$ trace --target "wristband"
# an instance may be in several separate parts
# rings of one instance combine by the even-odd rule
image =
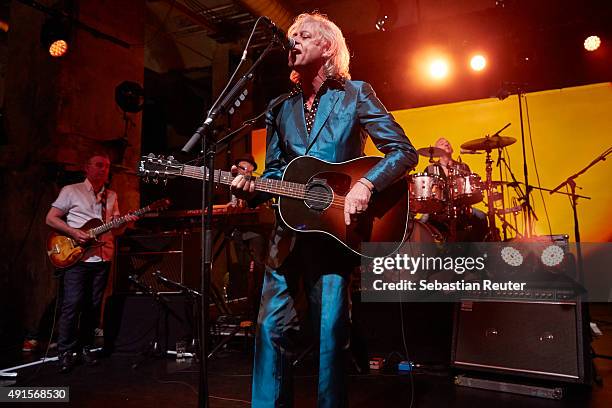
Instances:
[[[356,181],[359,183],[360,183],[366,187],[370,192],[372,195],[374,192],[374,188],[370,188],[367,184],[360,179]]]

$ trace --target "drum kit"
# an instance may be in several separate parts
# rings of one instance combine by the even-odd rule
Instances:
[[[499,148],[501,156],[501,149],[515,143],[517,139],[496,134],[468,141],[461,145],[461,149],[470,153],[486,153],[485,160],[486,177],[483,181],[478,174],[471,172],[468,166],[460,162],[451,161],[444,172],[443,166],[435,164],[434,159],[447,155],[446,151],[437,147],[426,147],[416,150],[420,155],[429,158],[431,165],[423,172],[412,174],[410,178],[410,209],[413,214],[422,214],[421,219],[429,222],[434,219],[445,224],[445,232],[440,234],[443,240],[451,242],[475,240],[482,241],[500,241],[501,237],[496,225],[496,217],[500,217],[504,225],[504,233],[506,226],[515,227],[505,222],[505,216],[508,212],[503,203],[503,194],[497,191],[497,187],[516,187],[519,182],[492,181],[492,165],[491,152]],[[466,229],[466,223],[479,222],[473,215],[474,210],[470,207],[483,201],[486,200],[487,211],[485,215],[488,226],[481,228],[483,234],[473,235],[466,239],[466,235],[460,233]],[[498,199],[502,201],[502,208],[495,209],[495,203]],[[472,228],[468,224],[467,229]]]

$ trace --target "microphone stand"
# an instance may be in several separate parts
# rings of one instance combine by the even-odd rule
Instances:
[[[576,243],[576,248],[578,267],[578,275],[579,283],[582,284],[583,274],[583,265],[581,249],[581,240],[580,235],[579,220],[577,212],[577,201],[580,196],[575,193],[577,186],[575,179],[584,173],[589,169],[600,161],[606,160],[606,157],[612,153],[612,147],[610,147],[600,155],[596,157],[593,161],[580,171],[572,175],[548,193],[551,194],[564,194],[558,191],[565,186],[569,186],[571,191],[570,195],[571,197],[571,203],[573,214],[575,239]],[[582,197],[586,199],[590,197]]]
[[[523,90],[520,86],[527,85],[522,83],[510,82],[508,83],[503,83],[502,86],[503,93],[497,97],[501,100],[504,99],[512,93],[512,89],[516,93],[518,100],[521,135],[522,153],[523,163],[524,183],[526,187],[526,192],[524,196],[525,205],[528,209],[526,215],[525,232],[524,236],[528,238],[532,235],[532,222],[530,214],[531,205],[530,204],[530,188],[528,180],[528,172],[526,152],[524,127],[522,101]]]
[[[524,202],[527,209],[527,213],[525,231],[525,235],[528,239],[532,234],[532,221],[531,214],[533,214],[533,210],[530,203],[530,193],[531,191],[528,180],[528,171],[527,162],[525,141],[524,124],[523,118],[522,101],[523,91],[520,87],[516,87],[518,100],[520,121],[521,135],[522,152],[523,160],[523,170],[526,189],[524,197],[525,201]]]
[[[198,406],[206,408],[209,406],[209,392],[207,378],[207,357],[208,311],[210,284],[210,279],[212,268],[212,222],[214,178],[214,160],[216,153],[216,143],[211,137],[215,119],[221,114],[228,113],[232,115],[245,99],[248,92],[247,87],[248,83],[253,80],[255,69],[269,52],[278,45],[278,38],[269,43],[257,60],[235,84],[231,89],[217,98],[219,102],[210,110],[207,117],[181,150],[189,153],[200,140],[201,142],[201,151],[205,158],[203,167],[202,188],[202,206],[201,265],[201,281],[200,322],[199,379]]]

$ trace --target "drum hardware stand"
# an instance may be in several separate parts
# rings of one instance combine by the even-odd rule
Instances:
[[[506,232],[508,227],[517,235],[515,236],[522,238],[523,236],[516,227],[507,221],[505,217],[506,213],[501,211],[501,215],[499,210],[495,211],[497,217],[499,218],[502,223],[502,229],[504,233],[504,242],[505,240],[506,242],[507,238]]]
[[[520,186],[521,182],[517,180],[509,165],[501,153],[498,159],[498,164],[503,163],[510,175],[512,179],[513,183],[513,187],[516,191],[518,196],[518,200],[522,202],[521,206],[525,215],[525,219],[530,220],[532,216],[536,221],[540,221],[539,220],[530,202]],[[534,188],[539,189],[538,187],[528,186],[527,189],[529,191]],[[521,237],[529,237],[529,235],[521,234]],[[528,220],[527,224],[531,223]],[[500,170],[501,173],[501,167]]]
[[[147,295],[151,296],[157,306],[157,314],[155,322],[155,334],[153,339],[149,344],[146,350],[142,352],[142,355],[140,359],[132,364],[132,369],[135,369],[150,357],[159,357],[163,353],[160,346],[160,334],[159,330],[160,316],[163,308],[164,314],[164,323],[166,331],[166,336],[168,333],[168,317],[171,313],[177,320],[182,321],[182,318],[173,311],[168,304],[168,300],[161,295],[151,287],[139,281],[138,277],[135,275],[130,275],[128,278],[140,289]],[[166,338],[166,348],[168,347]]]
[[[507,228],[509,224],[506,220],[506,214],[504,211],[501,215],[498,213],[495,214],[500,218],[502,222],[503,239],[504,243],[508,239],[507,232]],[[502,160],[503,148],[499,147],[498,150],[498,159],[496,165],[499,169],[499,179],[503,181],[502,169],[500,163]],[[505,209],[504,187],[502,183],[501,188],[501,195],[502,209]],[[514,230],[518,233],[515,227]]]
[[[604,161],[608,155],[612,154],[612,147],[609,147],[608,149],[598,156],[584,168],[578,172],[572,175],[548,193],[550,194],[557,193],[557,194],[562,193],[557,190],[561,189],[564,186],[569,186],[571,193],[570,192],[574,224],[574,230],[576,245],[578,272],[578,282],[582,284],[583,274],[583,265],[581,249],[581,240],[580,235],[579,220],[577,212],[578,198],[583,198],[590,199],[590,197],[581,196],[576,194],[576,188],[581,188],[576,185],[575,179],[584,173],[589,169],[600,161]]]
[[[492,165],[493,161],[491,158],[491,149],[486,149],[486,157],[485,161],[486,165],[485,167],[486,171],[486,179],[487,209],[487,216],[489,224],[489,231],[485,239],[487,241],[500,241],[499,231],[496,225],[496,219],[495,214],[494,201],[492,195]]]

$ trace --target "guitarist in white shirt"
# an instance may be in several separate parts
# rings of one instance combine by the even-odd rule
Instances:
[[[71,370],[75,362],[73,353],[80,355],[87,364],[96,364],[96,358],[90,350],[93,345],[94,332],[99,320],[102,297],[106,286],[114,249],[114,236],[124,231],[125,225],[110,233],[102,234],[99,238],[103,245],[90,249],[78,263],[63,270],[63,298],[59,323],[58,345],[60,372],[65,373]],[[88,221],[97,218],[107,223],[120,215],[116,192],[106,188],[110,167],[110,158],[104,153],[92,153],[84,167],[86,178],[83,182],[64,186],[46,216],[46,222],[50,227],[71,237],[79,244],[84,244],[91,239],[88,233],[79,229]],[[139,217],[128,215],[128,221],[135,221]]]

